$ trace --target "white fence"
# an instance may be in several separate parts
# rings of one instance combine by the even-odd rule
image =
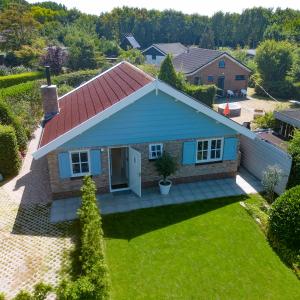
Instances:
[[[292,160],[289,154],[280,149],[273,145],[265,141],[258,138],[256,140],[252,140],[246,137],[241,136],[240,143],[241,141],[240,149],[242,154],[241,157],[241,165],[257,178],[262,179],[263,172],[267,166],[271,166],[276,165],[282,170],[283,174],[282,178],[280,182],[276,187],[275,191],[279,194],[284,193],[288,179],[290,173]]]

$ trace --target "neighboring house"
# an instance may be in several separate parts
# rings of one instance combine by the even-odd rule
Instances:
[[[155,160],[165,151],[177,158],[179,170],[171,177],[174,183],[195,181],[216,178],[231,177],[237,175],[239,150],[239,138],[241,134],[251,139],[256,139],[256,134],[163,82],[150,76],[127,62],[121,62],[58,99],[56,86],[42,86],[41,90],[44,103],[45,116],[54,115],[44,126],[38,150],[33,154],[35,159],[47,156],[51,186],[54,198],[70,196],[79,192],[83,175],[92,175],[99,192],[111,192],[123,190],[131,190],[141,197],[141,187],[156,186],[160,178],[155,169]]]
[[[160,65],[161,63],[168,54],[170,54],[174,57],[188,50],[185,46],[180,43],[160,43],[158,44],[152,44],[151,46],[144,50],[142,52],[145,57],[147,63],[149,64]]]
[[[248,56],[250,58],[254,58],[256,54],[256,49],[247,49],[246,52],[246,56]]]
[[[122,36],[121,45],[120,43],[121,48],[125,50],[132,49],[140,49],[141,47],[140,45],[135,38],[131,33],[126,33],[128,34],[124,34],[123,38]]]
[[[276,111],[274,112],[274,116],[277,122],[276,127],[276,132],[283,138],[287,140],[291,139],[293,135],[294,130],[296,129],[300,129],[300,109],[287,109],[289,110]]]
[[[206,49],[194,47],[190,47],[187,51],[177,56],[172,60],[176,71],[184,73],[184,74],[189,82],[196,85],[201,84],[214,84],[222,91],[221,93],[223,96],[228,89],[236,93],[240,93],[241,89],[247,89],[249,77],[251,72],[251,70],[240,62],[225,52],[216,50]]]

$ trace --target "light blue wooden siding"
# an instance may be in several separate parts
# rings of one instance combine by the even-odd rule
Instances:
[[[71,177],[71,173],[70,162],[69,153],[67,152],[63,152],[58,154],[59,172],[60,178],[62,178],[62,179]]]
[[[196,149],[197,145],[196,141],[193,141],[189,142],[184,142],[183,145],[183,151],[182,164],[186,165],[187,164],[195,164],[196,158]]]
[[[223,160],[233,160],[237,159],[237,153],[238,139],[236,138],[225,138],[224,141],[224,145]]]
[[[221,137],[235,134],[236,132],[230,128],[217,122],[201,113],[198,113],[193,109],[184,104],[179,101],[176,102],[172,97],[159,91],[157,97],[155,92],[151,92],[136,102],[132,104],[100,123],[63,145],[62,148],[67,149],[85,147],[123,145],[139,143],[155,142],[191,138]]]
[[[99,175],[101,172],[101,154],[100,150],[91,150],[90,152],[90,156],[91,174],[94,175]]]

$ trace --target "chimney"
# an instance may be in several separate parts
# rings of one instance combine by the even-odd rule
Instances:
[[[58,99],[57,89],[56,85],[52,85],[51,82],[50,72],[50,68],[51,67],[47,66],[45,68],[45,72],[47,81],[47,85],[42,85],[41,88],[41,93],[43,105],[44,113],[44,120],[47,121],[49,120],[55,115],[59,112]]]

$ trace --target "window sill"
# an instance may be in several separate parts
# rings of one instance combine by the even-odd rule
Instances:
[[[72,177],[71,175],[70,180],[78,180],[76,179],[81,180],[86,176],[91,176],[89,177],[93,178],[93,175],[89,174],[85,174],[87,175],[73,176]]]
[[[219,161],[215,161],[201,162],[197,162],[196,161],[195,166],[201,165],[205,165],[216,164],[221,163],[224,161],[222,160],[217,160]]]

